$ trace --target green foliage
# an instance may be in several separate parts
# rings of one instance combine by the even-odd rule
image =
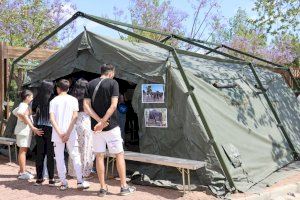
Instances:
[[[274,35],[279,34],[283,34],[283,35],[287,34],[296,35],[299,37],[300,25],[300,0],[256,0],[253,10],[257,12],[258,18],[251,21],[258,27],[262,27],[267,31],[265,32]]]

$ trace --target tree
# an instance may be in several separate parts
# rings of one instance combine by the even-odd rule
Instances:
[[[62,23],[73,14],[75,13],[75,6],[67,0],[3,0],[0,4],[0,41],[5,41],[11,46],[31,47],[32,46],[45,37]],[[58,36],[54,36],[42,45],[42,47],[52,49],[58,47],[60,42],[70,35],[75,29],[74,22],[71,25],[62,30]],[[26,65],[35,61],[23,60],[25,66],[17,66],[13,74],[13,78],[10,91],[15,91],[21,87],[23,83],[24,73],[27,68]],[[10,99],[14,101],[16,92],[10,94]]]
[[[258,18],[252,21],[256,26],[260,27],[264,27],[267,33],[274,35],[280,34],[284,35],[288,33],[293,35],[295,34],[299,36],[300,26],[300,0],[256,0],[253,10],[257,12]]]
[[[184,35],[185,34],[183,22],[187,19],[188,15],[184,12],[177,9],[171,5],[171,1],[167,0],[130,0],[129,10],[130,16],[130,20],[132,24],[137,26],[146,27],[150,29],[154,29],[162,32],[166,32],[175,34]],[[164,38],[164,36],[135,29],[134,28],[134,32],[141,35],[152,39],[158,41]],[[116,7],[114,12],[115,16],[115,19],[120,19],[121,17],[126,18],[124,15],[124,12],[117,8]],[[132,41],[139,41],[137,38],[130,37],[125,38]],[[173,45],[176,45],[176,41]]]
[[[3,0],[0,6],[0,40],[8,42],[12,46],[16,46],[29,47],[35,44],[40,40],[46,36],[63,22],[70,16],[75,13],[75,6],[67,0],[54,0],[50,1],[46,0]],[[74,23],[69,26],[63,30],[64,31],[58,35],[60,36],[54,36],[43,45],[43,47],[54,48],[58,46],[59,42],[68,37],[71,32],[75,29]]]
[[[270,35],[265,33],[265,29],[262,27],[258,27],[251,22],[248,15],[245,10],[239,8],[237,12],[234,17],[224,22],[219,19],[213,23],[217,31],[213,34],[213,41],[219,43],[226,44],[231,47],[266,59],[273,62],[284,65],[290,65],[297,57],[295,44],[299,44],[299,40],[295,36],[284,34],[279,34],[271,38]],[[250,58],[231,51],[226,52],[241,58],[245,60],[257,62],[257,61]]]

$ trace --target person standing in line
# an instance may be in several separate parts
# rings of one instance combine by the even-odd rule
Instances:
[[[93,147],[96,154],[96,165],[100,186],[101,187],[98,195],[102,197],[107,194],[108,190],[105,180],[105,173],[104,160],[107,144],[109,152],[116,155],[117,168],[120,179],[120,187],[121,185],[120,195],[124,196],[132,193],[136,190],[135,187],[127,185],[126,180],[126,166],[124,157],[123,142],[120,129],[118,122],[117,109],[119,93],[119,86],[117,81],[113,79],[115,74],[115,69],[113,65],[109,64],[101,66],[101,77],[95,79],[90,82],[87,87],[84,102],[84,108],[87,114],[91,116],[92,120],[92,126],[95,132],[93,135]]]
[[[95,157],[93,152],[92,145],[92,140],[93,132],[91,129],[91,121],[90,116],[85,113],[83,107],[83,102],[85,91],[85,89],[88,83],[88,81],[82,78],[76,81],[74,85],[73,89],[70,94],[76,98],[78,98],[77,99],[79,103],[79,109],[78,118],[75,125],[75,129],[77,133],[78,136],[79,150],[81,158],[82,168],[83,177],[86,178],[90,176],[93,166],[93,162]],[[74,177],[75,175],[74,169],[70,157],[69,158],[68,167],[68,171],[69,175]]]
[[[53,128],[52,131],[52,142],[54,142],[54,149],[58,175],[60,179],[61,183],[60,190],[65,190],[69,187],[66,178],[66,169],[64,155],[65,145],[67,146],[67,150],[73,161],[74,168],[76,173],[77,181],[77,189],[85,189],[89,188],[89,184],[83,180],[81,167],[82,165],[79,151],[78,146],[78,139],[77,134],[74,128],[78,115],[79,106],[78,105],[78,100],[74,97],[67,94],[69,89],[70,85],[69,81],[62,79],[58,81],[56,90],[58,94],[55,98],[50,101],[50,106],[49,110],[50,116],[50,120]]]
[[[18,118],[16,126],[14,132],[16,136],[17,145],[19,148],[18,160],[20,169],[18,174],[19,174],[18,178],[20,179],[27,180],[32,179],[33,175],[27,172],[26,169],[26,155],[29,147],[30,147],[32,136],[32,132],[37,135],[41,136],[44,134],[42,130],[34,126],[33,123],[31,115],[31,110],[29,106],[29,105],[33,99],[33,93],[29,90],[23,90],[20,94],[21,99],[22,101],[19,105],[18,107],[13,110],[13,114]]]
[[[54,93],[54,85],[52,81],[47,81],[43,80],[38,90],[37,96],[33,100],[32,110],[36,113],[36,121],[35,119],[36,124],[39,129],[43,130],[44,134],[42,135],[36,135],[37,154],[36,155],[36,168],[37,178],[35,184],[37,186],[41,185],[45,181],[43,176],[45,159],[47,158],[46,165],[49,181],[49,186],[55,186],[54,173],[54,153],[53,142],[51,141],[52,135],[52,126],[50,121],[49,112],[49,103]]]
[[[126,117],[126,113],[128,108],[127,107],[125,103],[124,96],[125,95],[120,94],[119,97],[118,106],[117,111],[118,109],[118,115],[119,125],[121,130],[121,134],[123,141],[125,147],[125,131]]]

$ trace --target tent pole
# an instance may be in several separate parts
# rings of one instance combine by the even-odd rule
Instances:
[[[205,55],[207,55],[213,52],[211,50],[205,53]],[[218,46],[213,49],[216,50],[222,47],[220,46]]]
[[[233,48],[226,45],[224,45],[222,44],[221,46],[227,49],[243,55],[250,57],[255,59],[266,63],[271,65],[276,66],[280,68],[282,68],[282,69],[287,71],[291,77],[292,80],[295,84],[297,89],[300,89],[300,87],[298,83],[295,79],[290,69],[291,68],[286,67],[282,65],[277,64],[273,62],[266,60],[250,54]]]
[[[190,84],[188,79],[181,64],[180,60],[177,53],[175,49],[173,49],[172,54],[177,65],[181,75],[184,81],[189,93],[196,108],[200,118],[202,122],[209,139],[212,143],[212,145],[215,151],[219,161],[222,167],[226,177],[228,180],[230,186],[236,190],[236,188],[233,181],[228,169],[227,168],[225,161],[224,161],[219,148],[215,141],[213,136],[206,119],[199,104],[195,95],[193,92],[193,88]]]
[[[282,125],[281,121],[268,96],[266,93],[266,91],[261,82],[258,75],[257,74],[253,65],[250,63],[249,65],[252,72],[255,77],[256,80],[259,86],[262,91],[262,93],[268,104],[277,122],[277,126],[279,127],[287,141],[289,145],[289,146],[293,152],[294,158],[295,159],[299,158],[298,157],[298,153],[294,147],[294,146],[291,141],[291,139],[287,133],[285,129],[283,123]]]
[[[195,46],[197,46],[204,49],[211,51],[215,53],[217,53],[224,56],[235,60],[239,60],[242,61],[242,59],[236,57],[223,52],[217,50],[206,46],[200,44],[192,41],[188,39],[178,36],[176,36],[174,35],[173,37],[182,41],[186,42]]]
[[[194,104],[198,112],[203,124],[204,124],[205,130],[210,140],[213,144],[212,145],[216,153],[216,155],[221,165],[230,186],[231,187],[235,190],[236,190],[234,183],[232,179],[225,163],[225,162],[222,157],[219,149],[217,145],[214,140],[213,136],[207,123],[203,113],[197,100],[193,92],[192,93],[193,88],[192,87],[189,83],[188,79],[186,76],[182,66],[175,49],[172,47],[142,36],[124,29],[114,25],[101,20],[92,16],[86,15],[82,15],[82,16],[90,20],[118,31],[139,39],[167,50],[171,51],[173,55],[179,70],[188,89],[192,98]]]
[[[133,29],[135,29],[143,31],[157,34],[167,36],[171,36],[172,34],[159,31],[152,29],[142,27],[130,24],[117,21],[113,20],[100,17],[91,15],[85,14],[85,16],[88,16],[92,18],[100,20],[100,21],[112,24],[121,26]]]
[[[74,15],[61,25],[53,31],[43,39],[33,46],[27,51],[20,56],[15,60],[12,62],[11,67],[9,80],[8,84],[8,88],[10,88],[11,83],[13,75],[15,65],[21,60],[37,48],[62,29],[73,21],[79,16],[81,15],[81,12],[76,12]],[[6,94],[6,99],[8,99],[9,89],[8,90]]]
[[[135,33],[122,28],[102,20],[97,17],[97,18],[93,16],[85,14],[83,14],[82,17],[83,17],[90,20],[102,25],[110,28],[123,33],[131,36],[144,41],[162,48],[170,51],[174,48],[170,46],[151,39],[147,38]]]
[[[226,48],[230,50],[235,51],[242,54],[250,56],[254,56],[252,57],[254,58],[267,63],[278,67],[287,69],[287,67],[274,63],[258,57],[252,55],[235,49],[227,46],[223,44],[209,42],[192,38],[179,36],[179,35],[163,32],[155,30],[142,27],[126,23],[120,22],[113,20],[108,19],[99,17],[96,17],[101,20],[109,23],[118,25],[123,26],[129,28],[140,30],[157,34],[168,36],[172,36],[172,37],[186,42],[188,41],[192,42],[201,43],[209,45],[218,46]],[[217,52],[211,48],[209,49],[211,52],[220,53],[224,53],[222,52]],[[202,48],[206,49],[210,47],[203,46],[202,47]],[[234,56],[231,57],[233,59],[237,59],[237,57],[233,58]],[[222,54],[220,54],[224,56],[226,55]],[[196,44],[194,43],[193,43],[194,45]]]
[[[167,41],[173,37],[171,36],[167,36],[161,40],[159,41],[162,43],[166,42]]]

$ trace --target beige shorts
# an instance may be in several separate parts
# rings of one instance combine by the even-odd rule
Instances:
[[[95,153],[102,153],[106,152],[106,144],[108,148],[108,149],[111,154],[116,154],[120,153],[124,151],[123,146],[123,140],[121,136],[121,134],[120,127],[116,127],[111,130],[107,131],[103,131],[99,133],[93,133],[93,148]]]
[[[32,136],[32,134],[28,134],[30,135],[16,135],[16,142],[18,147],[25,147],[29,148],[31,144]]]

